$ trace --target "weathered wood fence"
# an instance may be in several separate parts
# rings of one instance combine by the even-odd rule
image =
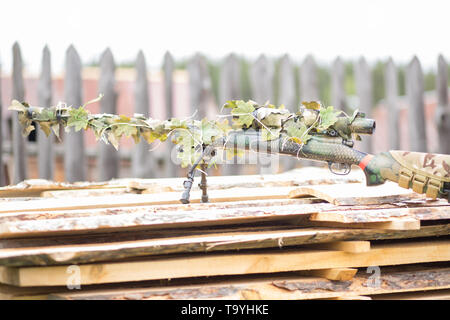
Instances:
[[[300,102],[319,99],[318,67],[312,56],[307,56],[300,66],[299,75],[290,56],[286,55],[280,59],[277,72],[273,61],[262,55],[250,67],[250,82],[253,100],[263,103],[269,100],[284,104],[291,109]],[[408,107],[409,149],[413,151],[428,151],[424,110],[424,77],[420,62],[415,56],[406,69],[406,88]],[[148,116],[153,108],[164,108],[169,118],[175,114],[175,91],[173,78],[175,63],[170,53],[165,53],[162,70],[165,106],[151,106],[146,63],[144,55],[140,50],[136,58],[135,99],[134,112]],[[211,110],[213,91],[211,77],[205,57],[197,53],[188,63],[187,70],[189,77],[190,114],[195,113],[200,119],[219,110]],[[450,154],[450,110],[448,94],[448,66],[443,56],[438,56],[436,89],[437,103],[435,122],[440,142],[438,152]],[[149,146],[143,141],[131,151],[131,175],[137,178],[175,176],[179,174],[177,167],[170,159],[170,147],[163,148],[163,165],[155,160],[155,154],[148,152]],[[393,60],[389,59],[385,65],[385,96],[384,103],[389,113],[387,126],[390,149],[400,148],[398,71]],[[64,135],[64,180],[71,182],[85,180],[87,164],[83,132],[72,132]],[[0,153],[0,185],[7,183],[17,183],[27,178],[27,140],[22,137],[17,117],[13,116],[11,142],[13,158],[13,178],[9,180],[2,151]],[[82,62],[75,48],[71,45],[66,52],[64,99],[70,105],[78,106],[93,97],[84,97],[81,74]],[[116,66],[112,52],[108,49],[102,55],[100,61],[100,76],[98,80],[98,92],[105,94],[100,103],[100,112],[117,113],[117,96],[115,75]],[[234,53],[225,58],[220,71],[218,102],[219,106],[229,99],[239,99],[242,95],[240,61]],[[373,110],[373,87],[370,67],[364,58],[360,58],[354,65],[356,88],[359,105],[355,106],[371,117]],[[338,109],[349,112],[348,95],[345,91],[345,68],[342,59],[338,57],[331,66],[331,103]],[[97,161],[98,180],[106,180],[118,177],[120,168],[120,155],[112,146],[99,143]],[[50,50],[45,46],[42,56],[42,67],[38,82],[37,101],[29,101],[42,106],[50,106],[53,102],[53,94]],[[37,154],[39,178],[54,179],[55,161],[54,140],[38,134]],[[25,90],[23,75],[23,64],[19,45],[15,43],[13,47],[12,92],[11,99],[24,100]],[[293,169],[298,161],[294,159],[286,159],[282,164],[284,170]],[[357,147],[367,152],[374,151],[370,138]],[[238,174],[241,170],[240,166],[228,166],[222,172],[228,174]],[[0,111],[0,150],[3,150],[4,140],[1,136],[5,122]],[[0,110],[9,106],[1,104],[1,91],[0,87]],[[266,173],[274,171],[265,167],[261,172]],[[275,87],[279,88],[275,98]]]

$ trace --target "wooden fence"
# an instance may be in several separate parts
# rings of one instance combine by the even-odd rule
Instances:
[[[250,81],[253,100],[261,102],[268,100],[274,101],[274,86],[278,88],[277,101],[286,105],[291,109],[302,101],[319,100],[319,86],[317,65],[312,56],[307,56],[301,65],[299,75],[295,74],[296,70],[292,59],[287,54],[281,58],[276,78],[274,62],[262,55],[250,66]],[[424,77],[419,60],[415,56],[407,67],[406,74],[406,88],[408,103],[408,115],[409,133],[409,145],[411,151],[427,151],[427,133],[424,112]],[[167,115],[172,116],[175,110],[173,76],[175,69],[175,62],[170,53],[165,53],[162,71],[164,76],[163,84],[165,106],[150,106],[146,61],[143,53],[139,52],[136,60],[135,99],[134,112],[148,116],[151,108],[164,107]],[[190,113],[197,109],[197,117],[201,118],[211,113],[212,82],[206,59],[201,54],[197,54],[188,62],[187,69],[189,79]],[[440,141],[439,153],[450,153],[450,111],[448,95],[448,66],[443,57],[439,55],[437,69],[437,108],[435,114],[435,123]],[[170,159],[169,148],[164,149],[163,159],[168,160],[161,166],[144,142],[140,142],[131,153],[131,176],[144,178],[149,177],[175,176],[179,173]],[[398,71],[393,60],[389,59],[385,65],[385,105],[388,109],[389,115],[387,125],[391,150],[400,147],[399,116]],[[84,145],[83,132],[72,132],[64,135],[64,180],[71,182],[86,180],[87,159]],[[20,182],[28,177],[27,158],[27,147],[30,143],[22,137],[17,117],[12,118],[12,138],[13,170],[6,170],[0,153],[0,185]],[[66,52],[64,91],[64,100],[70,105],[82,105],[86,99],[83,95],[81,74],[82,62],[75,48],[71,45]],[[100,61],[100,76],[98,82],[99,93],[103,93],[104,97],[100,103],[100,112],[115,113],[118,95],[115,86],[115,63],[113,54],[108,48],[102,55]],[[219,105],[230,99],[239,99],[242,95],[240,65],[237,55],[231,54],[224,61],[220,70],[219,97]],[[354,71],[359,108],[370,117],[373,110],[373,87],[370,67],[365,59],[361,58],[354,64]],[[100,143],[97,156],[98,180],[107,180],[119,176],[120,160],[119,154],[111,146]],[[331,69],[331,103],[340,110],[348,111],[347,96],[345,89],[344,66],[342,59],[338,57],[333,63]],[[55,167],[55,147],[52,139],[47,139],[42,133],[38,138],[37,157],[39,177],[53,180]],[[40,106],[48,106],[52,104],[52,85],[51,58],[49,49],[45,47],[43,51],[41,73],[39,77],[37,93],[38,101],[29,101]],[[25,92],[23,73],[23,64],[19,45],[15,43],[13,47],[12,92],[11,99],[24,100]],[[241,172],[241,166],[227,166],[222,172],[228,174],[237,174]],[[365,139],[365,143],[360,146],[362,150],[367,152],[374,151],[370,139]],[[290,159],[283,162],[283,169],[289,169],[295,167],[297,161]],[[6,122],[0,111],[0,134],[5,131],[2,127]],[[300,88],[300,102],[296,97],[297,81]],[[0,136],[0,151],[4,141]],[[12,179],[6,174],[12,171]],[[263,173],[272,171],[264,168]],[[0,110],[9,106],[0,106]],[[2,91],[0,87],[0,103]]]

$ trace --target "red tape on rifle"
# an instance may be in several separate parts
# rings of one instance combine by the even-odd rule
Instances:
[[[372,160],[373,157],[374,156],[369,154],[367,155],[361,160],[359,164],[358,164],[361,169],[364,170],[369,162]]]

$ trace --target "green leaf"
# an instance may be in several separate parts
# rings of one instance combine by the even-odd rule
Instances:
[[[237,102],[239,101],[235,100],[229,100],[231,101],[227,101],[223,106],[223,108],[230,108],[232,109],[237,107]],[[240,100],[240,101],[244,102],[241,100]]]
[[[359,109],[355,109],[352,115],[349,120],[349,124],[353,124],[352,123],[355,119],[357,116],[359,112]]]
[[[69,111],[69,117],[67,123],[67,128],[74,127],[76,132],[81,130],[82,129],[86,130],[87,127],[89,122],[88,119],[88,112],[83,108],[85,107],[80,107],[78,108],[71,108]]]
[[[212,144],[212,143],[217,136],[220,136],[220,131],[214,123],[213,121],[210,121],[206,118],[202,120],[201,125],[201,130],[202,142],[207,145]]]
[[[21,112],[26,112],[28,108],[24,105],[18,101],[16,100],[12,100],[11,106],[8,107],[8,110],[11,110]]]
[[[270,131],[263,127],[261,130],[261,139],[264,141],[268,141],[273,140],[279,138],[281,128],[270,128]]]
[[[44,132],[47,137],[49,136],[52,130],[51,129],[51,122],[45,121],[47,122],[42,121],[40,122],[39,123],[40,127],[43,132]]]
[[[303,100],[302,105],[306,107],[304,108],[316,110],[320,110],[322,105],[321,104],[320,102],[316,101],[312,101],[308,102],[304,101]]]
[[[342,112],[340,111],[335,111],[333,107],[334,106],[329,106],[329,107],[321,109],[319,114],[320,118],[320,122],[319,125],[317,129],[320,131],[326,130],[327,129],[331,126],[335,124],[338,119],[338,115]]]
[[[299,144],[306,144],[312,136],[308,134],[308,128],[304,123],[300,122],[297,123],[293,122],[289,126],[285,128],[287,135],[295,142]]]
[[[252,102],[245,102],[241,100],[240,100],[236,102],[237,106],[233,109],[231,113],[235,116],[237,116],[233,118],[234,123],[242,128],[246,127],[250,127],[253,123],[254,117],[252,113],[255,109]]]

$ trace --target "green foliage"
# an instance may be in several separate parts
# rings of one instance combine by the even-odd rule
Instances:
[[[326,108],[321,108],[319,113],[320,117],[320,122],[317,129],[320,131],[326,130],[330,127],[335,124],[338,119],[338,115],[342,112],[334,110],[333,106],[330,106]]]
[[[325,130],[334,125],[338,119],[340,112],[331,107],[324,108],[320,102],[304,102],[299,112],[291,113],[282,105],[278,107],[271,104],[260,105],[250,100],[246,101],[240,100],[227,101],[224,107],[231,109],[231,115],[233,119],[233,127],[230,126],[226,115],[219,116],[217,120],[202,119],[201,121],[190,118],[186,119],[173,118],[162,121],[141,116],[129,117],[123,115],[103,114],[91,114],[85,106],[99,100],[101,96],[78,108],[62,105],[46,108],[29,107],[27,103],[21,103],[14,100],[9,109],[18,112],[18,116],[23,128],[23,134],[27,135],[33,130],[32,121],[36,121],[48,136],[52,130],[58,135],[60,124],[68,130],[72,127],[77,131],[90,129],[94,131],[97,139],[112,144],[117,150],[121,137],[132,137],[137,144],[142,136],[149,144],[157,140],[162,142],[171,137],[172,142],[178,145],[177,157],[181,162],[182,167],[192,165],[201,154],[204,147],[208,145],[213,145],[217,142],[222,146],[230,131],[247,129],[251,127],[260,131],[261,139],[265,141],[277,139],[283,137],[300,144],[306,144],[312,136]],[[232,150],[226,154],[233,156],[242,154],[242,150]]]

